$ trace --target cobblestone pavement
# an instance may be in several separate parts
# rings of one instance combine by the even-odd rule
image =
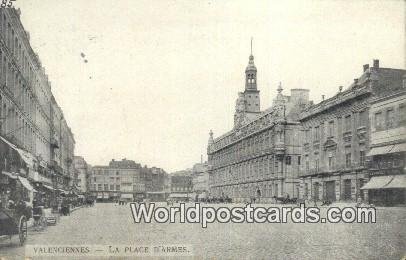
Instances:
[[[42,244],[67,245],[75,245],[86,244],[90,245],[123,244],[185,244],[192,245],[194,254],[202,258],[255,259],[400,259],[406,255],[406,208],[377,208],[377,224],[309,224],[272,224],[268,223],[258,224],[244,223],[240,224],[230,223],[225,224],[215,223],[209,224],[207,229],[202,229],[200,224],[160,224],[156,223],[146,224],[137,224],[133,223],[129,206],[121,206],[113,204],[97,204],[93,207],[79,209],[67,217],[62,217],[58,225],[49,227],[43,232],[30,232],[27,244],[36,245]],[[0,259],[22,259],[24,255],[24,247],[10,246],[7,241],[0,241]]]

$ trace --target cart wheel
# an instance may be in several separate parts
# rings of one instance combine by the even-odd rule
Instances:
[[[19,230],[18,228],[19,234],[19,239],[21,247],[25,242],[27,238],[27,221],[25,216],[21,216],[19,223]]]

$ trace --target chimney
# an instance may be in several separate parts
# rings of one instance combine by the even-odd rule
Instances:
[[[325,99],[325,95],[322,95],[322,101],[326,100]]]
[[[339,86],[339,92],[342,92],[343,86]]]
[[[364,66],[363,64],[363,72],[366,72],[369,68],[369,64],[365,64]]]
[[[354,79],[354,84],[357,85],[358,83],[358,79],[356,79],[358,78]]]
[[[373,62],[373,67],[375,68],[379,68],[379,60],[378,59],[374,59]]]

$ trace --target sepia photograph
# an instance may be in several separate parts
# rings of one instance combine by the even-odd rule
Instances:
[[[0,260],[75,259],[346,259],[406,260],[406,0],[261,0],[257,1],[241,0],[69,0],[0,0]]]

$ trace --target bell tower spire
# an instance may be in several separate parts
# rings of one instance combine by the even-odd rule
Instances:
[[[247,104],[246,106],[247,112],[259,112],[260,110],[260,106],[259,91],[257,88],[257,69],[254,63],[253,48],[253,39],[251,36],[250,48],[250,52],[249,61],[247,66],[245,70],[245,89],[244,94]]]
[[[252,57],[252,47],[253,37],[251,37],[251,52],[250,53]]]
[[[254,57],[252,53],[252,50],[253,38],[251,38],[251,52],[249,57],[249,61],[245,71],[246,77],[246,84],[245,89],[248,90],[255,90],[257,89],[256,82],[256,76],[257,70],[254,63]]]

